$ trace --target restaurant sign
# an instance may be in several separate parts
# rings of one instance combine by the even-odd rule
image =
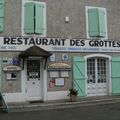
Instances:
[[[75,52],[120,52],[120,40],[104,40],[86,39],[78,39],[60,38],[49,38],[31,37],[0,37],[0,51],[23,51],[30,47],[30,46],[34,46],[34,45],[38,46],[43,49],[49,51],[58,51]]]

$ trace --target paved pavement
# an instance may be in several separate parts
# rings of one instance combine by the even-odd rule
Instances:
[[[10,112],[15,112],[30,111],[44,110],[55,109],[68,108],[72,108],[80,106],[89,106],[107,104],[116,103],[120,103],[120,96],[101,96],[99,97],[93,97],[81,98],[77,98],[79,99],[75,102],[71,102],[68,100],[53,101],[43,102],[38,101],[29,103],[30,102],[22,103],[13,103],[9,104]]]
[[[13,112],[8,114],[4,113],[0,113],[0,120],[32,120],[120,120],[120,102],[116,102],[114,103],[106,104],[104,103],[95,105],[78,106],[76,107],[63,108],[49,109],[45,110],[29,111]],[[100,103],[100,101],[98,102]]]

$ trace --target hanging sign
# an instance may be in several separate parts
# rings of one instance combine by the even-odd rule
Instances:
[[[78,52],[120,52],[120,40],[104,40],[86,39],[78,39],[60,38],[49,38],[31,37],[0,37],[0,51],[23,51],[30,47],[35,45],[38,46],[43,49],[49,51],[55,51]]]
[[[71,69],[71,66],[68,64],[60,62],[56,63],[55,63],[48,65],[48,69],[52,69],[50,70],[55,69]]]
[[[3,69],[3,71],[20,71],[21,69],[19,66],[11,65],[7,66],[6,65]]]

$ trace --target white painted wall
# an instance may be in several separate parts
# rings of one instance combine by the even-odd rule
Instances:
[[[10,102],[8,103],[13,102],[25,102],[26,100],[26,98],[24,94],[20,93],[3,93],[3,97],[5,98],[6,102]]]
[[[68,91],[56,91],[52,92],[48,92],[48,96],[47,94],[48,98],[48,100],[59,100],[66,99],[70,98],[66,95],[68,95]]]

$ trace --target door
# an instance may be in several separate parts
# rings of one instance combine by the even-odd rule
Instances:
[[[41,76],[42,78],[41,71],[41,67],[40,60],[27,60],[27,91],[28,99],[31,100],[41,100],[42,98],[42,81]]]
[[[112,78],[112,94],[115,95],[120,95],[120,57],[113,57],[112,60],[112,76],[111,74]]]
[[[107,82],[108,82],[106,77],[108,72],[107,71],[107,66],[106,62],[107,64],[107,59],[103,58],[91,58],[87,59],[87,77],[88,75],[87,82],[87,96],[94,96],[107,95]]]
[[[80,57],[73,57],[73,86],[77,91],[78,89],[78,96],[85,96],[85,62],[84,58]]]

